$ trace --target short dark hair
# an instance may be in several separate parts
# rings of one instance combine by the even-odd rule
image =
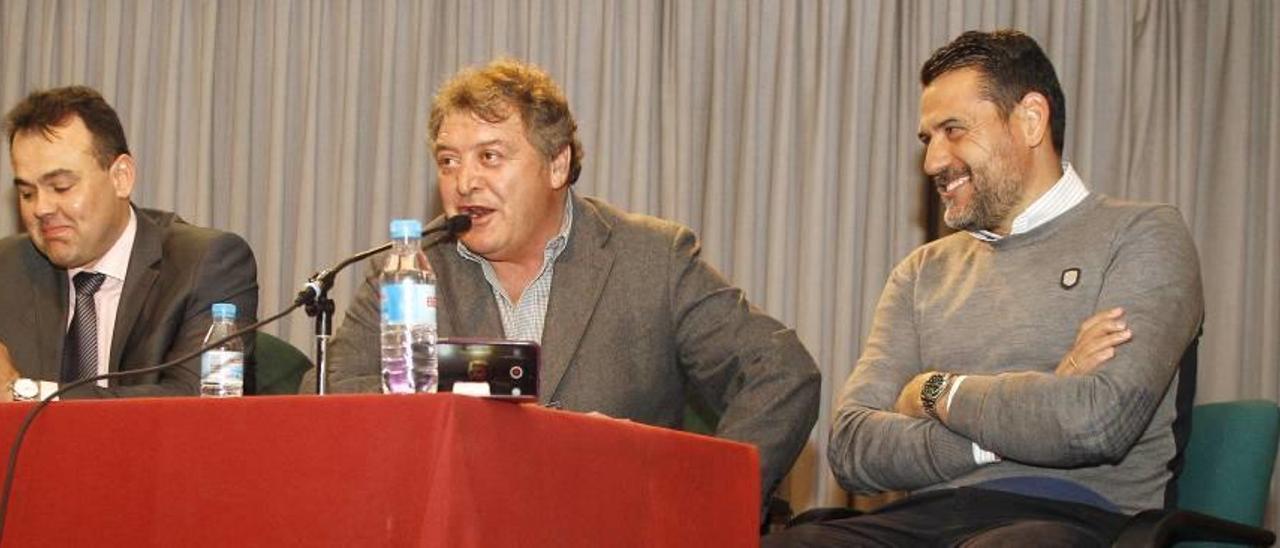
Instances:
[[[68,86],[33,92],[9,111],[6,117],[5,126],[10,147],[18,133],[39,131],[46,136],[52,136],[55,127],[65,124],[69,116],[76,115],[81,119],[93,138],[94,156],[103,169],[108,168],[119,155],[129,153],[125,134],[116,112],[103,98],[99,92],[86,86]]]
[[[1018,102],[1029,92],[1038,92],[1048,100],[1050,112],[1050,130],[1055,151],[1061,156],[1064,147],[1066,106],[1065,99],[1053,65],[1033,38],[1017,30],[999,30],[992,32],[968,31],[934,52],[921,69],[921,84],[927,86],[935,79],[948,72],[964,68],[977,69],[984,77],[984,95],[998,107],[1004,118],[1008,117]]]
[[[547,163],[551,162],[567,146],[571,151],[567,182],[572,185],[580,175],[583,147],[576,134],[577,126],[564,93],[549,75],[536,65],[508,58],[499,58],[482,67],[464,69],[444,84],[434,98],[429,119],[428,135],[434,146],[445,116],[457,112],[469,112],[490,123],[504,122],[513,112],[519,114],[528,139],[540,152]]]

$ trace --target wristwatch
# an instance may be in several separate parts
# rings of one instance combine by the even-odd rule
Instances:
[[[936,420],[940,420],[937,411],[936,406],[939,399],[945,394],[948,383],[952,375],[948,373],[932,373],[925,381],[921,389],[920,399],[924,412]]]
[[[32,379],[26,378],[18,378],[10,386],[11,393],[13,401],[34,401],[39,399],[40,395],[40,386],[38,382]]]

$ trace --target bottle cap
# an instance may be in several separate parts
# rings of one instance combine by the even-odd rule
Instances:
[[[236,304],[231,303],[216,303],[212,305],[212,316],[216,319],[232,319],[236,318],[237,312]]]
[[[391,221],[390,226],[390,239],[418,238],[421,237],[422,227],[421,222],[416,219],[396,219]]]

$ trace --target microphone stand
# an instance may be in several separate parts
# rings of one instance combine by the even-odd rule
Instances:
[[[332,319],[335,309],[334,301],[329,297],[328,293],[338,272],[350,264],[386,250],[392,246],[392,242],[388,242],[356,254],[343,260],[334,266],[316,273],[311,277],[295,299],[295,303],[304,306],[307,315],[316,318],[314,331],[316,339],[315,356],[317,369],[316,386],[316,394],[321,395],[327,394],[327,377],[328,369],[327,350],[328,342],[332,335]]]
[[[307,315],[315,318],[315,327],[316,347],[315,352],[316,368],[316,395],[327,395],[327,378],[328,370],[327,347],[332,334],[332,319],[335,308],[334,302],[328,295],[337,273],[351,264],[392,248],[392,242],[388,242],[345,258],[335,265],[313,274],[295,298],[295,305],[304,306]],[[469,216],[461,214],[446,218],[442,224],[422,231],[421,237],[425,237],[433,233],[445,231],[448,237],[455,236],[469,229],[472,221]]]

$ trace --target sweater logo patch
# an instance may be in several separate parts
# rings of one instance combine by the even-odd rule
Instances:
[[[1071,289],[1076,286],[1079,281],[1081,272],[1079,268],[1069,268],[1062,272],[1060,283],[1063,289]]]

